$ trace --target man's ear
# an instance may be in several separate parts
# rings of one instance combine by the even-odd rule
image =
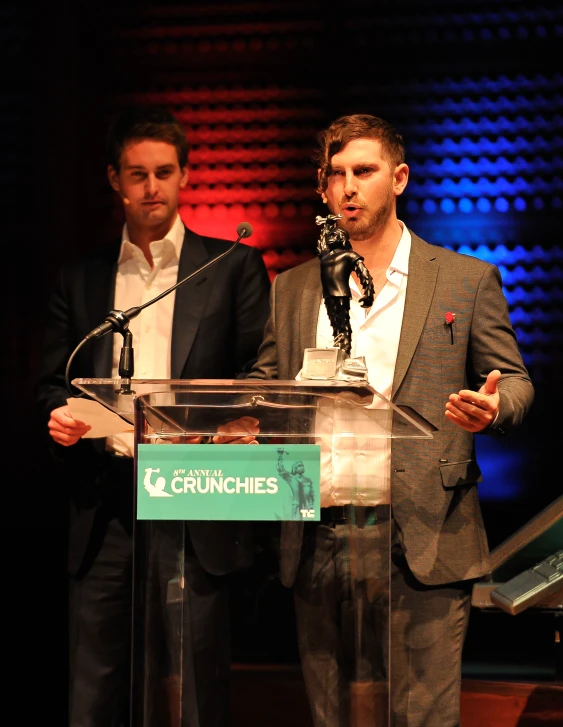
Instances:
[[[189,175],[189,171],[187,166],[181,168],[180,189],[184,189],[188,182]]]
[[[402,194],[407,185],[409,176],[409,169],[407,163],[402,163],[397,166],[394,171],[393,178],[393,186],[395,195],[400,196],[398,195]]]
[[[321,188],[320,187],[321,179],[321,168],[317,169],[317,189]],[[321,194],[322,202],[327,205],[328,201],[328,200],[324,192],[324,190]]]
[[[109,182],[111,186],[116,192],[120,193],[120,186],[119,182],[118,173],[112,165],[108,165],[107,170],[107,174]]]

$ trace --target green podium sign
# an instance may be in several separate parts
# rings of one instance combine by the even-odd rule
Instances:
[[[271,444],[245,445],[222,444],[216,445],[177,444],[170,446],[139,445],[137,455],[138,488],[137,515],[138,520],[215,520],[256,521],[295,520],[318,521],[320,517],[320,444],[292,444],[281,446]]]

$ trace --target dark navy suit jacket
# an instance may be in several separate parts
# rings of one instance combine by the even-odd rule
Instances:
[[[269,310],[269,278],[260,251],[240,242],[231,253],[176,289],[171,344],[171,379],[192,378],[229,379],[242,375],[255,358]],[[65,369],[72,353],[88,333],[105,320],[108,312],[114,308],[114,292],[120,241],[107,248],[82,256],[64,265],[59,272],[46,312],[44,340],[37,387],[37,399],[41,417],[47,423],[51,410],[65,404],[70,395],[65,382]],[[101,500],[105,439],[84,439],[70,447],[52,446],[62,476],[68,483],[71,504],[70,515],[69,570],[72,575],[80,569]],[[247,564],[249,555],[238,533],[236,523],[190,521],[188,525],[193,546],[202,566],[211,573],[222,574]],[[106,378],[112,375],[113,335],[107,335],[88,342],[78,350],[70,368],[70,378]],[[186,228],[179,264],[178,282],[229,248],[232,242],[199,235]]]

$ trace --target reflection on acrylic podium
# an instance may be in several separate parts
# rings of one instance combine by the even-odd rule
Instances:
[[[429,439],[433,436],[412,410],[404,411],[389,402],[365,382],[323,381],[193,380],[133,380],[131,395],[123,395],[111,379],[74,379],[75,387],[135,425],[137,508],[135,531],[132,707],[132,727],[185,727],[196,723],[197,710],[205,710],[205,653],[200,652],[199,614],[205,599],[198,586],[194,558],[218,579],[232,585],[253,563],[256,532],[271,529],[274,557],[282,567],[298,558],[303,528],[321,519],[319,482],[330,480],[332,488],[359,505],[369,500],[369,492],[380,476],[365,450],[382,453],[394,437]],[[388,725],[389,571],[390,529],[358,521],[357,509],[347,509],[341,526],[346,528],[346,551],[341,554],[347,574],[345,642],[352,647],[344,680],[329,698],[346,704],[353,727]],[[218,428],[249,415],[260,422],[259,446],[213,444]],[[228,613],[216,620],[216,639],[237,640],[237,621],[229,625]],[[377,571],[366,572],[367,553],[374,552],[374,536],[377,540]],[[237,476],[228,478],[221,457],[231,458]],[[302,646],[301,660],[315,657]],[[242,426],[232,436],[248,434]],[[269,498],[267,488],[276,489],[275,497]]]

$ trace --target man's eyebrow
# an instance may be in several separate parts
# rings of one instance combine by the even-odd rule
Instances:
[[[356,169],[367,167],[375,167],[379,166],[379,162],[374,160],[370,161],[360,161],[350,165],[339,165],[337,164],[330,167],[331,171],[338,170],[343,170],[347,166],[355,170]]]
[[[134,170],[141,170],[145,171],[146,167],[141,164],[128,164],[123,166],[125,169]],[[160,171],[164,170],[173,169],[175,165],[172,163],[166,163],[168,164],[159,165],[156,169],[156,171]]]

